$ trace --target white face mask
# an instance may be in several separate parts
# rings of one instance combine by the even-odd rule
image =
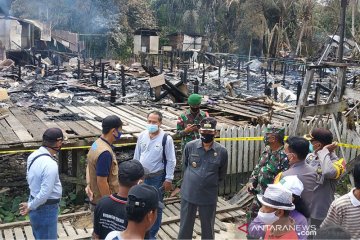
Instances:
[[[261,221],[265,224],[267,225],[271,225],[272,224],[278,220],[279,220],[279,217],[275,215],[275,211],[270,213],[266,213],[259,211],[257,216],[258,216]]]

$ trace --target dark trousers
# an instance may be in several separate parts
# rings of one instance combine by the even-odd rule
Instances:
[[[199,210],[199,214],[201,225],[201,235],[202,239],[214,239],[214,228],[216,208],[216,204],[206,205],[199,205],[193,204],[181,198],[180,224],[180,227],[178,239],[192,239],[193,230],[196,216],[197,210]]]

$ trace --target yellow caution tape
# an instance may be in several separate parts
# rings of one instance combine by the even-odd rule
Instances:
[[[263,140],[263,137],[237,137],[235,138],[215,138],[215,140],[222,141],[256,141]]]
[[[264,137],[236,137],[234,138],[215,138],[216,141],[262,141]],[[10,154],[23,153],[32,152],[38,149],[27,149],[25,150],[20,150],[0,151],[0,154]],[[360,149],[360,145],[355,145],[343,143],[338,143],[338,146],[344,147],[345,148]],[[69,150],[84,149],[88,149],[92,146],[77,146],[75,147],[63,147],[62,150]],[[121,144],[114,144],[115,147],[121,147],[134,146],[137,144],[135,143],[123,143]],[[181,140],[174,140],[174,142],[181,142]],[[288,137],[289,136],[285,136],[285,141]]]

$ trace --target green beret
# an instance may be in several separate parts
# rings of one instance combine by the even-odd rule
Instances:
[[[191,107],[193,105],[197,105],[201,104],[202,97],[200,96],[202,95],[196,94],[191,94],[188,99],[188,103]]]
[[[265,133],[276,133],[281,135],[285,135],[285,128],[281,128],[270,126],[265,129]]]

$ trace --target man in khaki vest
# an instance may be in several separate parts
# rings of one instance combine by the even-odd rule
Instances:
[[[118,165],[115,154],[113,150],[114,146],[112,144],[121,138],[122,122],[119,117],[112,115],[103,119],[102,124],[102,134],[92,145],[87,156],[87,163],[86,176],[87,186],[85,190],[90,200],[90,210],[93,212],[98,201],[104,196],[117,192],[119,188],[118,175]]]

